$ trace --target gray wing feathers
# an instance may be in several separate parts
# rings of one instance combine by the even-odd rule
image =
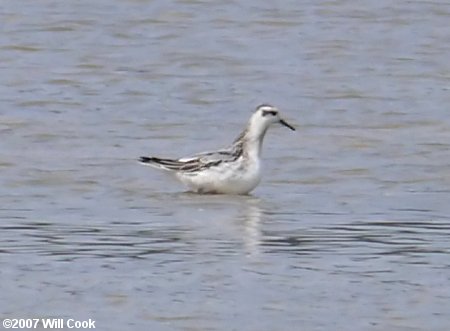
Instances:
[[[194,172],[202,169],[208,167],[214,166],[219,164],[223,161],[218,160],[214,161],[205,162],[198,158],[192,158],[188,160],[181,160],[165,159],[154,157],[141,157],[139,162],[146,164],[162,169],[166,170],[188,172]]]
[[[172,159],[152,157],[142,157],[138,160],[142,163],[161,169],[171,171],[195,172],[218,165],[223,162],[230,162],[234,161],[241,156],[243,151],[241,143],[235,143],[228,149],[224,149],[213,152],[206,152],[195,155],[191,157],[187,157],[179,159]]]

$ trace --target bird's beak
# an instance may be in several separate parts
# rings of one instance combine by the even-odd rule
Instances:
[[[281,123],[284,127],[285,126],[290,129],[294,131],[296,130],[295,128],[288,123],[282,119],[280,119],[279,123],[280,121],[280,125]]]

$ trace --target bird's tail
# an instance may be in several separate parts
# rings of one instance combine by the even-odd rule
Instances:
[[[139,162],[146,165],[152,166],[152,167],[168,171],[178,170],[184,163],[176,160],[159,158],[155,157],[146,157],[144,156],[139,158]]]

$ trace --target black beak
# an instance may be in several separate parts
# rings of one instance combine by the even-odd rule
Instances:
[[[281,123],[284,127],[285,126],[294,131],[296,130],[295,128],[282,119],[280,119],[279,123],[280,121],[280,125]]]

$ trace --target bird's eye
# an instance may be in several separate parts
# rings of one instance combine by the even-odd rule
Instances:
[[[272,110],[263,110],[262,113],[263,117],[268,115],[275,116],[277,115],[277,112]]]

